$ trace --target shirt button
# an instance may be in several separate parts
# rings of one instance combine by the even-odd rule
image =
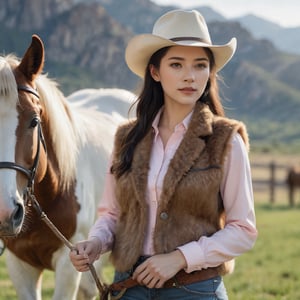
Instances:
[[[160,218],[163,220],[167,220],[168,218],[168,214],[166,212],[162,212],[160,215]]]

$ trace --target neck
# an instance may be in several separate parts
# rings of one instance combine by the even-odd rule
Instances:
[[[174,131],[175,127],[185,119],[187,115],[191,112],[194,107],[190,107],[186,108],[187,107],[177,109],[171,108],[167,106],[165,106],[159,121],[159,127],[167,129],[171,131]]]

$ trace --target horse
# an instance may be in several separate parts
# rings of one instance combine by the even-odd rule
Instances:
[[[295,189],[296,187],[300,187],[300,167],[294,166],[295,167],[290,167],[288,170],[286,182],[288,186],[289,196],[289,200],[290,206],[294,206],[295,204],[294,195]]]
[[[86,88],[74,92],[67,97],[67,100],[75,105],[83,106],[93,108],[112,115],[116,118],[121,117],[121,120],[124,116],[128,116],[128,118],[135,118],[135,113],[136,95],[130,91],[124,89],[116,88],[102,88],[96,89],[90,88]],[[130,110],[128,108],[128,102],[131,103]],[[105,101],[102,100],[105,99]]]
[[[21,60],[12,54],[0,57],[0,237],[5,245],[7,269],[19,299],[41,300],[42,276],[44,270],[53,270],[55,274],[55,287],[52,299],[56,300],[79,299],[94,299],[97,294],[97,289],[94,281],[89,272],[83,273],[76,272],[69,259],[69,250],[63,243],[41,219],[40,215],[31,202],[29,195],[33,194],[39,206],[64,237],[72,243],[85,239],[96,217],[98,204],[102,196],[105,175],[108,167],[109,156],[112,150],[115,130],[119,124],[129,118],[123,114],[131,105],[135,94],[122,90],[110,90],[111,95],[108,99],[106,90],[93,90],[97,94],[92,103],[82,97],[88,90],[82,91],[68,98],[60,90],[57,82],[43,73],[45,54],[43,42],[37,35],[33,35],[31,42]],[[123,104],[121,110],[114,102]],[[106,105],[111,108],[104,112]],[[92,95],[91,89],[88,93]]]

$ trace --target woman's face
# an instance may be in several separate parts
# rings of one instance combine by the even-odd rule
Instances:
[[[210,74],[210,64],[208,56],[206,52],[203,48],[197,47],[175,46],[169,48],[166,54],[162,57],[159,68],[157,68],[150,64],[150,72],[152,77],[155,81],[160,82],[164,93],[164,98],[165,104],[187,105],[193,107],[204,91]]]

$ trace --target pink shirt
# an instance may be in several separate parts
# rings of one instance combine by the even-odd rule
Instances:
[[[251,174],[247,150],[239,134],[235,134],[231,140],[232,148],[226,159],[224,169],[224,174],[220,189],[226,214],[226,221],[224,229],[220,230],[210,237],[201,237],[199,240],[190,242],[177,248],[183,253],[187,263],[186,271],[190,272],[204,268],[217,266],[224,262],[229,260],[252,248],[255,242],[257,236],[257,232],[255,222],[254,203],[252,187]],[[155,132],[150,162],[146,200],[149,206],[149,220],[146,237],[144,244],[144,252],[140,255],[149,255],[154,254],[152,239],[152,234],[154,229],[156,214],[162,188],[163,179],[167,171],[169,163],[183,138],[191,118],[192,112],[180,123],[176,127],[165,148],[164,147],[158,131],[159,113],[156,117],[153,123],[153,129]],[[99,206],[99,218],[91,229],[89,237],[98,237],[101,241],[103,246],[102,253],[110,250],[113,242],[115,224],[118,214],[118,205],[116,200],[114,191],[116,182],[112,174],[107,172],[103,198]]]

